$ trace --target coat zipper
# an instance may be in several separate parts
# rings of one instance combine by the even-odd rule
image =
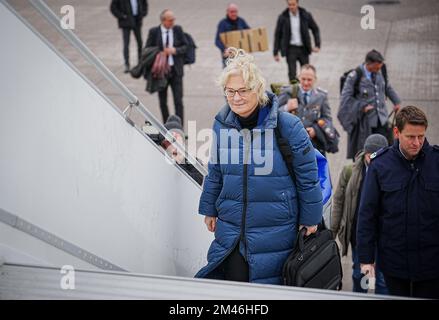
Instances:
[[[248,136],[244,135],[245,144],[244,146],[245,150],[244,159],[244,169],[243,176],[244,174],[243,183],[243,207],[241,227],[241,231],[240,240],[243,241],[244,247],[244,258],[246,262],[248,261],[247,256],[248,251],[248,247],[245,235],[246,233],[246,222],[247,206],[248,198],[247,200],[248,178],[248,159],[251,142],[252,142],[252,134],[250,130],[250,143],[248,143]]]

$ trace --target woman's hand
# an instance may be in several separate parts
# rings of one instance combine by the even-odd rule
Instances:
[[[305,226],[301,225],[299,228],[300,231],[302,228],[306,228],[307,230],[306,234],[304,235],[308,236],[316,232],[317,230],[318,225],[317,227],[317,225],[311,226]]]
[[[361,272],[362,274],[366,275],[371,278],[375,278],[375,265],[373,264],[360,264]]]
[[[216,224],[217,217],[212,217],[206,216],[205,219],[205,223],[207,227],[210,232],[215,232]]]

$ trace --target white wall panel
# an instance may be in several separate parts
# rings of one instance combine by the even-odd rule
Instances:
[[[0,38],[3,43],[0,60],[0,207],[129,271],[169,275],[192,276],[203,263],[212,237],[205,229],[202,217],[196,215],[201,190],[174,166],[168,164],[161,153],[135,129],[125,122],[118,111],[55,52],[4,6],[0,3]],[[21,236],[0,232],[0,242],[7,246],[18,246]],[[49,253],[43,258],[49,263],[60,263]]]

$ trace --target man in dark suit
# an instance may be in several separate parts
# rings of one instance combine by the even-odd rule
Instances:
[[[289,79],[292,80],[296,78],[296,63],[298,60],[301,66],[309,63],[309,55],[313,52],[319,52],[320,48],[320,36],[319,29],[311,14],[303,8],[298,6],[299,0],[287,0],[288,8],[279,15],[275,31],[274,49],[273,53],[276,61],[280,61],[279,50],[283,57],[285,56],[287,61],[289,72]],[[314,38],[315,47],[312,46],[309,30],[311,30]]]
[[[169,116],[169,111],[167,103],[167,95],[168,87],[170,84],[173,95],[176,114],[178,116],[183,120],[183,88],[184,60],[185,54],[188,44],[182,28],[179,26],[174,24],[175,20],[174,12],[166,8],[160,15],[161,24],[157,27],[154,27],[149,30],[146,47],[159,47],[168,57],[168,62],[171,68],[167,76],[167,84],[165,88],[159,91],[159,100],[163,121],[167,120]]]
[[[138,60],[140,60],[141,54],[142,44],[141,27],[143,18],[148,14],[148,4],[146,0],[112,0],[110,8],[112,13],[118,20],[118,26],[122,29],[124,50],[123,51],[125,66],[125,73],[129,72],[130,67],[129,58],[129,49],[130,31],[133,31],[137,42],[138,50]]]

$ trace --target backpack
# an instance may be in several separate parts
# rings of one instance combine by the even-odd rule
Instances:
[[[362,67],[359,66],[355,69],[351,69],[345,72],[340,78],[340,94],[342,93],[345,82],[348,76],[351,72],[355,70],[356,72],[356,78],[354,84],[354,92],[353,96],[355,97],[358,95],[359,91],[359,85],[361,78],[363,75],[363,71]],[[385,87],[387,90],[388,77],[386,65],[384,63],[381,69],[381,72],[384,78],[385,83]]]
[[[197,47],[192,36],[189,34],[185,32],[184,33],[188,44],[187,47],[184,59],[184,64],[191,64],[195,63],[196,59],[196,49]]]

